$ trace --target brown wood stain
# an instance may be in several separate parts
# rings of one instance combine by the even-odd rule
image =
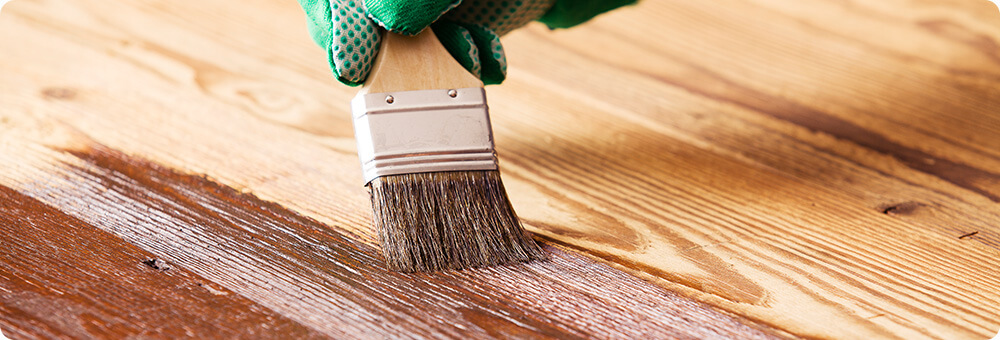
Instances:
[[[149,291],[112,294],[126,299],[131,293],[156,299],[156,291],[171,290],[174,305],[157,309],[158,301],[135,300],[119,304],[100,293],[113,282],[79,283],[88,279],[55,272],[36,272],[56,265],[21,265],[6,272],[32,277],[7,281],[4,290],[36,292],[35,303],[19,305],[21,317],[10,321],[19,332],[36,335],[74,334],[91,336],[156,335],[213,334],[213,323],[225,327],[216,334],[256,332],[255,328],[239,324],[266,317],[266,331],[286,334],[343,336],[520,337],[564,338],[601,337],[680,337],[733,336],[744,338],[768,338],[776,335],[766,327],[741,321],[589,259],[547,245],[552,260],[535,264],[424,274],[404,274],[387,271],[376,248],[346,236],[344,232],[198,176],[183,174],[100,147],[82,151],[67,151],[85,162],[67,165],[71,170],[66,179],[82,183],[78,192],[62,192],[66,200],[43,202],[5,188],[3,208],[19,223],[6,223],[20,234],[4,234],[5,243],[21,243],[25,235],[37,235],[32,240],[50,247],[29,246],[36,258],[63,258],[69,252],[72,268],[92,268],[112,280],[133,280],[132,275],[173,280],[144,285]],[[157,318],[188,317],[173,311],[201,311],[206,320],[179,328],[182,321],[158,321],[173,327],[156,331]],[[82,313],[61,313],[52,318],[40,317],[55,303],[68,306],[67,311],[104,309],[88,322]],[[142,310],[154,316],[136,321],[126,316]],[[37,282],[39,276],[53,278],[28,290],[25,282]],[[9,295],[5,301],[26,301],[23,295]],[[103,240],[98,248],[80,240]],[[208,290],[197,286],[201,281],[219,288]],[[80,323],[96,325],[91,329],[75,327]],[[64,291],[65,298],[45,292]],[[103,261],[90,260],[91,253]],[[81,206],[73,202],[92,202]]]
[[[0,218],[27,231],[0,227],[0,249],[21,247],[18,258],[0,256],[0,277],[30,292],[59,291],[40,300],[0,283],[0,329],[12,337],[167,336],[202,335],[213,325],[221,336],[451,337],[754,337],[757,321],[787,334],[819,338],[989,338],[998,330],[999,264],[1000,122],[997,107],[1000,13],[988,1],[744,2],[648,1],[610,13],[572,30],[548,31],[540,24],[506,35],[503,42],[513,69],[504,85],[488,89],[504,179],[517,212],[548,246],[553,262],[422,276],[399,276],[383,271],[370,227],[371,211],[359,179],[348,104],[358,89],[339,86],[331,77],[322,53],[302,30],[302,9],[294,2],[245,2],[235,11],[230,1],[22,1],[6,5],[0,18],[0,45],[10,46],[0,56],[0,183],[20,195],[95,231],[86,235],[41,219]],[[170,300],[109,298],[125,309],[113,309],[96,297],[104,292],[148,292],[138,274],[173,280],[168,286],[201,289],[212,296]],[[103,259],[74,245],[80,233],[129,255]],[[61,258],[85,260],[93,256],[97,265],[62,268]],[[284,331],[227,329],[254,322]],[[57,151],[93,144],[106,146],[73,154]]]
[[[158,270],[145,265],[143,261],[158,261],[155,256],[113,235],[14,190],[0,186],[0,276],[0,313],[5,334],[17,338],[24,336],[52,338],[67,336],[83,338],[98,336],[116,338],[128,336],[157,337],[268,337],[288,336],[312,338],[321,334],[233,293],[181,268]]]

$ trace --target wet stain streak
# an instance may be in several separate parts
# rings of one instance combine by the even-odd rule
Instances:
[[[774,338],[776,333],[767,326],[731,316],[708,306],[678,296],[672,292],[585,257],[546,245],[550,261],[472,270],[409,274],[387,271],[376,248],[360,241],[335,226],[328,226],[284,208],[195,175],[182,173],[99,146],[85,151],[66,151],[79,160],[65,162],[66,173],[56,174],[70,189],[36,186],[22,191],[44,201],[54,213],[74,216],[90,230],[120,237],[121,248],[137,249],[138,254],[120,261],[152,279],[188,272],[214,289],[206,289],[200,281],[194,287],[215,297],[237,296],[250,300],[256,308],[274,312],[312,330],[334,337],[584,338],[700,338],[711,337]],[[128,324],[129,309],[108,314]],[[38,243],[60,238],[54,226],[51,234],[41,236]],[[139,327],[121,329],[121,334],[142,334]],[[25,267],[50,270],[52,263]],[[104,303],[97,299],[75,303],[86,305]],[[40,326],[25,325],[26,329],[42,332]],[[52,334],[61,334],[62,329],[56,327]],[[214,322],[227,323],[222,316]]]
[[[0,312],[2,329],[10,336],[53,338],[65,337],[86,338],[100,337],[123,338],[128,336],[162,338],[195,337],[278,337],[282,335],[314,339],[321,334],[240,297],[215,293],[202,288],[203,278],[182,269],[172,269],[168,274],[150,270],[140,263],[152,255],[123,240],[37,200],[6,187],[0,186]],[[141,310],[142,318],[131,317]]]

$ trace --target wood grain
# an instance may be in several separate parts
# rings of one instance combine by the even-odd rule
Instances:
[[[363,87],[359,92],[363,94],[436,89],[476,88],[483,87],[483,83],[477,78],[462,67],[450,54],[439,41],[429,27],[416,36],[410,37],[388,32],[382,37],[379,51],[370,74]]]
[[[234,294],[217,297],[172,293],[170,300],[140,302],[157,311],[186,303],[248,305],[244,321],[276,316],[263,323],[301,334],[372,336],[411,334],[432,336],[645,337],[990,338],[1000,329],[1000,54],[1000,15],[990,2],[949,0],[856,2],[846,1],[647,1],[570,30],[550,31],[536,25],[504,37],[510,68],[506,84],[487,88],[504,181],[518,214],[554,254],[552,263],[425,276],[398,276],[382,271],[374,251],[367,194],[360,182],[347,104],[355,90],[333,83],[321,51],[307,38],[302,14],[295,4],[251,0],[235,7],[225,1],[102,1],[18,0],[0,13],[0,46],[0,74],[0,183],[19,203],[0,203],[2,207],[44,206],[45,216],[67,216],[108,245],[122,244],[124,263],[99,260],[104,272],[149,273],[137,260],[151,256],[163,259],[180,274],[161,283],[174,288],[203,280]],[[18,279],[4,274],[0,329],[26,335],[77,334],[83,328],[37,317],[39,310],[7,314],[26,300],[10,293]],[[103,301],[85,298],[94,288],[48,280],[78,296],[74,311],[94,310]],[[55,249],[26,263],[4,256],[4,266],[42,270]],[[139,334],[146,324],[137,321],[119,332]],[[193,317],[195,334],[212,322]],[[40,236],[25,244],[48,244],[56,236]],[[174,326],[148,334],[183,334]],[[3,245],[22,239],[4,232]],[[76,278],[105,276],[75,272]],[[158,318],[168,323],[187,315]]]
[[[57,195],[40,195],[48,204],[4,188],[6,223],[17,246],[4,259],[12,276],[1,282],[5,315],[14,330],[34,336],[72,335],[84,337],[187,336],[295,337],[325,335],[333,337],[396,338],[400,337],[495,338],[716,338],[720,337],[773,338],[772,333],[598,263],[549,246],[552,260],[528,265],[426,274],[405,274],[387,271],[376,248],[353,240],[350,236],[281,207],[192,175],[185,175],[98,147],[86,150],[69,150],[60,157],[66,171],[44,180],[71,183],[75,190]],[[198,294],[223,301],[180,301],[164,306],[172,292],[175,300],[198,298]],[[120,318],[142,312],[153,316],[131,323]],[[85,217],[66,216],[54,206]],[[49,259],[56,263],[21,263]],[[137,292],[116,292],[120,286]],[[139,254],[122,255],[120,248]],[[156,297],[150,302],[135,297]],[[74,247],[60,252],[48,249]],[[79,239],[63,240],[66,234]],[[124,298],[126,303],[105,296]],[[74,203],[87,202],[83,208]]]
[[[155,261],[162,261],[153,254],[32,198],[0,186],[0,227],[5,235],[0,264],[0,314],[4,319],[4,334],[15,338],[26,337],[54,338],[68,336],[82,338],[95,336],[120,338],[129,336],[150,337],[276,337],[317,338],[320,333],[276,313],[184,269]]]

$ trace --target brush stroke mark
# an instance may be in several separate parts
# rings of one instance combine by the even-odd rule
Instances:
[[[168,272],[152,271],[140,263],[152,255],[117,237],[44,203],[6,187],[0,186],[0,293],[0,323],[20,331],[26,337],[55,338],[65,336],[81,338],[102,337],[122,338],[130,336],[161,338],[196,337],[274,337],[318,338],[320,334],[243,298],[227,293],[225,288],[212,286],[203,278],[181,268],[173,268]],[[142,317],[135,318],[128,315],[141,311]]]
[[[201,176],[185,174],[96,145],[88,149],[63,151],[73,156],[63,164],[65,172],[27,186],[24,192],[151,253],[131,261],[150,275],[170,276],[180,268],[201,276],[221,290],[228,290],[306,326],[333,337],[402,337],[508,338],[513,337],[568,338],[717,337],[772,338],[784,333],[678,296],[663,288],[577,254],[546,246],[552,260],[524,265],[409,275],[387,271],[376,248],[333,226],[324,225],[285,208],[213,182]],[[173,267],[167,271],[156,271],[139,262],[157,258]],[[69,188],[45,187],[64,182]]]

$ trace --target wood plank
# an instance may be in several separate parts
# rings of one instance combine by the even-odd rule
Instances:
[[[128,336],[151,337],[273,337],[318,338],[321,333],[297,323],[182,268],[168,265],[153,254],[43,203],[5,187],[0,187],[0,231],[3,235],[3,250],[0,254],[0,317],[4,334],[16,338],[38,337],[121,338]]]
[[[298,337],[320,333],[331,337],[566,338],[775,338],[772,331],[692,301],[584,257],[548,247],[552,260],[530,265],[424,274],[404,274],[387,271],[375,247],[355,241],[349,235],[283,208],[193,175],[179,173],[96,146],[90,149],[49,151],[49,155],[63,164],[55,173],[26,169],[48,185],[27,187],[27,195],[4,189],[3,209],[16,219],[3,240],[22,245],[4,261],[14,261],[12,285],[1,285],[8,294],[0,301],[1,321],[30,336],[72,335],[105,337],[225,335]],[[146,301],[113,290],[118,286],[140,290],[138,296],[157,296],[158,289],[193,290],[194,283],[204,280],[233,291],[197,289],[202,296],[220,293],[238,298],[245,306],[207,301],[178,301],[172,306],[154,308],[162,300]],[[171,269],[160,274],[139,262],[156,254]],[[146,281],[177,272],[192,278],[160,281],[150,286],[140,286]],[[280,313],[275,320],[251,320],[254,310]],[[52,258],[56,264],[24,263],[22,258]],[[136,283],[122,268],[146,272]],[[139,313],[152,315],[135,323],[124,317]],[[73,265],[85,275],[52,270]],[[144,256],[123,255],[112,246],[119,246]],[[68,250],[49,253],[44,249],[70,246]],[[93,248],[94,238],[112,243]],[[49,316],[38,314],[61,309],[70,310]],[[120,305],[108,294],[131,301]],[[91,261],[89,254],[95,254],[105,261]],[[162,323],[172,332],[156,331]],[[186,299],[181,290],[173,300]],[[62,238],[68,233],[79,238]],[[35,223],[36,218],[50,223]]]
[[[912,134],[908,126],[874,129],[829,116],[845,104],[884,98],[883,92],[898,91],[893,95],[943,103],[953,97],[928,95],[922,86],[936,87],[948,73],[911,74],[913,83],[898,84],[895,77],[862,77],[863,82],[830,83],[830,73],[842,78],[865,74],[851,68],[861,60],[916,73],[901,60],[855,47],[851,51],[828,46],[826,35],[786,38],[801,31],[775,28],[809,22],[812,18],[778,18],[750,5],[729,4],[732,11],[709,10],[698,4],[670,2],[646,15],[633,15],[628,22],[643,28],[670,21],[671,28],[634,35],[630,25],[597,25],[555,34],[527,32],[511,37],[523,46],[546,46],[545,59],[511,55],[512,65],[523,67],[526,90],[518,90],[504,98],[539,92],[539,99],[525,105],[535,112],[512,117],[523,124],[496,123],[519,133],[505,161],[523,155],[523,178],[536,178],[538,173],[557,173],[544,180],[565,182],[536,196],[559,194],[581,200],[582,204],[522,203],[521,215],[542,221],[594,220],[589,229],[546,222],[542,233],[584,249],[602,249],[606,258],[632,264],[663,279],[688,286],[692,295],[711,293],[720,305],[775,321],[810,335],[932,337],[951,338],[959,328],[977,329],[967,337],[990,337],[999,327],[996,313],[989,310],[996,300],[998,208],[990,197],[997,177],[991,158],[979,150],[944,146],[932,136]],[[981,135],[989,150],[996,143],[997,89],[989,74],[978,75],[983,85],[949,104],[956,108],[930,126],[962,125],[966,135]],[[978,178],[948,177],[946,161],[983,175]],[[875,108],[862,106],[845,116],[863,123]],[[614,246],[642,243],[659,258]],[[763,283],[767,294],[743,294],[750,283]],[[825,98],[814,91],[849,92],[855,97]],[[641,226],[604,232],[610,216],[624,226]],[[882,92],[856,93],[852,86],[882,86]],[[581,207],[603,207],[588,218],[578,216]],[[955,115],[972,117],[986,124],[976,125],[953,119]],[[702,266],[679,275],[682,261]],[[887,143],[904,138],[909,146],[894,149]],[[558,159],[539,172],[538,159]],[[594,53],[588,46],[600,46],[619,53]],[[663,249],[679,249],[681,254],[662,255]],[[996,64],[990,61],[982,67],[995,73]],[[978,239],[958,238],[976,230]],[[919,152],[928,152],[928,159],[914,159]],[[640,266],[668,269],[661,274]],[[708,250],[708,254],[685,254],[691,250]],[[552,219],[553,204],[563,210]],[[714,255],[725,259],[726,267],[715,262]],[[503,96],[507,89],[499,88],[493,97]],[[957,161],[955,154],[973,154]],[[811,83],[794,84],[798,77]]]
[[[488,88],[505,182],[519,214],[546,242],[573,250],[556,257],[575,264],[582,253],[683,295],[742,316],[713,334],[757,334],[735,325],[752,320],[797,336],[853,338],[989,338],[1000,328],[1000,222],[1000,95],[997,43],[1000,39],[1000,14],[987,1],[887,1],[872,3],[815,0],[796,2],[758,0],[713,2],[647,1],[572,30],[551,32],[536,25],[504,39],[511,67],[507,84]],[[322,240],[340,237],[368,252],[373,242],[366,194],[360,184],[346,104],[355,90],[333,84],[319,50],[305,37],[301,11],[293,4],[250,1],[235,8],[225,1],[50,2],[23,0],[8,5],[0,19],[0,44],[20,46],[0,53],[0,146],[0,183],[156,254],[171,253],[178,243],[210,242],[162,230],[164,238],[145,242],[128,233],[159,228],[155,222],[133,227],[126,216],[142,216],[129,206],[102,207],[101,184],[78,169],[116,172],[93,164],[87,150],[95,146],[158,163],[154,168],[205,176],[212,182],[257,197],[308,217]],[[340,335],[263,297],[264,282],[209,276],[210,260],[185,259],[180,266],[313,329]],[[556,262],[552,282],[585,281],[593,267]],[[545,334],[542,326],[577,335],[593,326],[550,326],[556,321],[539,321],[526,328]],[[508,267],[488,279],[521,284],[524,274]],[[599,279],[638,286],[642,283],[605,268]],[[575,313],[516,309],[527,315],[563,318]],[[451,335],[426,319],[412,318],[423,327]],[[226,244],[243,244],[245,233],[231,234]],[[297,247],[293,253],[307,259],[317,256]],[[613,318],[610,308],[594,318]],[[77,157],[51,150],[77,150]],[[636,323],[614,318],[622,328]],[[567,301],[587,300],[574,294]]]

